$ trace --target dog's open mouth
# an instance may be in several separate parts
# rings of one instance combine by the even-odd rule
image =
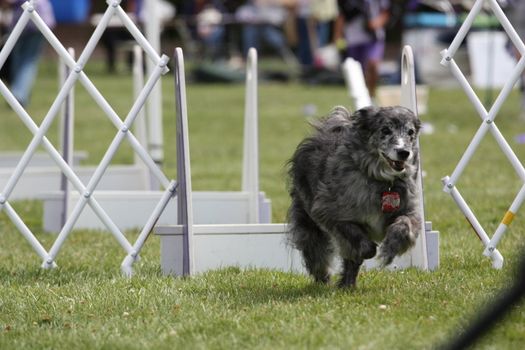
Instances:
[[[393,170],[400,172],[404,170],[405,168],[405,161],[398,160],[394,160],[390,158],[383,153],[381,154],[388,163]]]

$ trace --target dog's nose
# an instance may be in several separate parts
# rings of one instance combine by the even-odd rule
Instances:
[[[405,149],[401,149],[396,151],[399,160],[406,160],[408,159],[410,155],[410,151],[404,150]]]

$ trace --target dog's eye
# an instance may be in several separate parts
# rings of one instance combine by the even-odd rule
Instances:
[[[408,135],[411,136],[413,136],[415,134],[415,130],[413,129],[409,129],[408,131]]]
[[[381,130],[381,133],[384,135],[390,135],[392,133],[391,129],[387,127],[383,127]]]

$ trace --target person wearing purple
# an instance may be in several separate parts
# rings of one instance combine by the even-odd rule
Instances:
[[[29,102],[32,88],[38,71],[38,65],[44,46],[44,37],[32,22],[30,21],[16,43],[10,55],[9,66],[11,81],[10,85],[11,91],[15,97],[23,106],[27,106]],[[55,19],[51,3],[47,0],[34,0],[33,3],[35,9],[44,22],[52,29],[55,25]],[[0,0],[2,3],[6,3],[13,8],[13,19],[11,29],[16,24],[23,12],[22,5],[27,0]]]
[[[379,64],[384,57],[385,45],[385,27],[390,17],[390,0],[338,0],[339,15],[335,22],[334,37],[336,44],[340,47],[344,47],[344,56],[352,58],[359,62],[363,68],[366,84],[372,98],[374,98],[379,75],[378,70]]]

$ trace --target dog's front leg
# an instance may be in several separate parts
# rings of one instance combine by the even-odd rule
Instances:
[[[336,236],[339,244],[340,253],[343,259],[343,269],[339,286],[344,288],[355,286],[360,267],[365,259],[372,258],[376,253],[377,245],[366,236],[366,233],[360,225],[353,223],[341,223],[336,226]]]
[[[419,218],[415,216],[408,216],[404,215],[398,217],[387,229],[386,235],[381,245],[379,256],[379,259],[382,260],[382,266],[386,266],[392,262],[396,255],[401,255],[414,245],[417,237],[418,236]]]

